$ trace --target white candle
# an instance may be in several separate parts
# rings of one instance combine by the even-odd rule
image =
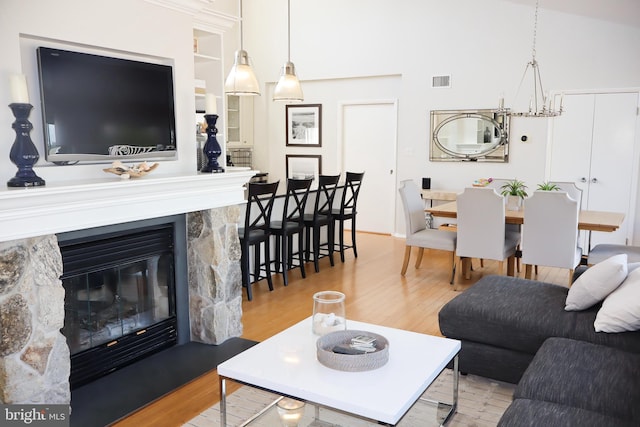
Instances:
[[[26,80],[26,76],[23,74],[15,74],[10,76],[11,98],[11,103],[29,103],[29,99]]]
[[[217,104],[215,95],[211,93],[207,93],[206,96],[206,104],[205,113],[209,115],[213,115],[217,114]]]

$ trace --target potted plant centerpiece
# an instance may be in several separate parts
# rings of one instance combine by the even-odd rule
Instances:
[[[509,181],[502,185],[501,190],[501,194],[507,198],[506,210],[519,211],[521,208],[523,199],[528,196],[526,191],[527,187],[524,182],[517,179],[512,179],[514,180]]]
[[[538,184],[537,190],[546,191],[558,191],[561,189],[555,183],[551,183],[547,181],[540,184]]]

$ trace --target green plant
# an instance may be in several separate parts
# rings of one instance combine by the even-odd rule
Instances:
[[[547,191],[559,191],[560,189],[556,184],[548,182],[543,182],[542,184],[538,184],[537,190]]]
[[[529,196],[526,191],[527,187],[524,182],[516,179],[509,181],[502,185],[501,190],[501,194],[504,196],[508,195],[517,196],[524,199],[524,198]]]

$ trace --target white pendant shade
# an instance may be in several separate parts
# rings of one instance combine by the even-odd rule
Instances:
[[[273,101],[303,101],[304,98],[300,83],[295,73],[295,68],[293,62],[287,61],[283,67],[281,76],[274,90]]]
[[[243,96],[252,95],[260,95],[259,84],[253,70],[249,64],[249,60],[247,52],[243,50],[238,50],[235,54],[235,61],[225,82],[225,93],[231,95]]]

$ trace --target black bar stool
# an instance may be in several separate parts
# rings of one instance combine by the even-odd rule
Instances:
[[[282,216],[280,220],[275,221],[271,221],[270,230],[270,234],[274,235],[276,240],[276,249],[275,253],[276,257],[276,274],[282,267],[283,282],[286,287],[288,284],[288,270],[293,267],[293,235],[298,234],[298,244],[296,253],[298,256],[298,265],[300,268],[302,277],[306,278],[303,255],[304,249],[303,241],[304,233],[304,214],[311,184],[313,179],[287,179],[287,193],[285,198]]]
[[[344,188],[342,193],[340,207],[332,209],[333,220],[339,224],[338,231],[340,259],[343,263],[345,259],[344,253],[346,249],[352,248],[355,256],[357,259],[356,232],[356,208],[357,200],[361,185],[364,173],[346,172],[346,176]],[[351,245],[345,245],[344,240],[344,225],[347,220],[351,220]]]
[[[269,231],[271,214],[279,181],[271,183],[248,183],[248,195],[245,216],[244,227],[238,229],[241,248],[241,260],[242,286],[246,287],[248,301],[252,300],[251,284],[262,279],[266,278],[270,290],[273,290],[273,286],[270,268],[270,235]],[[252,275],[250,272],[249,252],[252,245],[254,249],[254,270]],[[264,251],[265,261],[261,264],[261,246],[264,242]],[[265,267],[265,276],[261,276],[261,266]]]
[[[305,259],[309,262],[311,250],[313,252],[315,272],[319,272],[319,259],[321,256],[321,247],[327,246],[331,266],[334,266],[333,252],[334,250],[334,233],[333,220],[331,212],[332,206],[340,175],[331,176],[329,175],[320,175],[318,178],[318,186],[313,212],[304,214],[304,221],[306,233],[306,238]],[[320,231],[323,226],[327,226],[327,244],[320,245]],[[313,234],[313,240],[310,239]]]

